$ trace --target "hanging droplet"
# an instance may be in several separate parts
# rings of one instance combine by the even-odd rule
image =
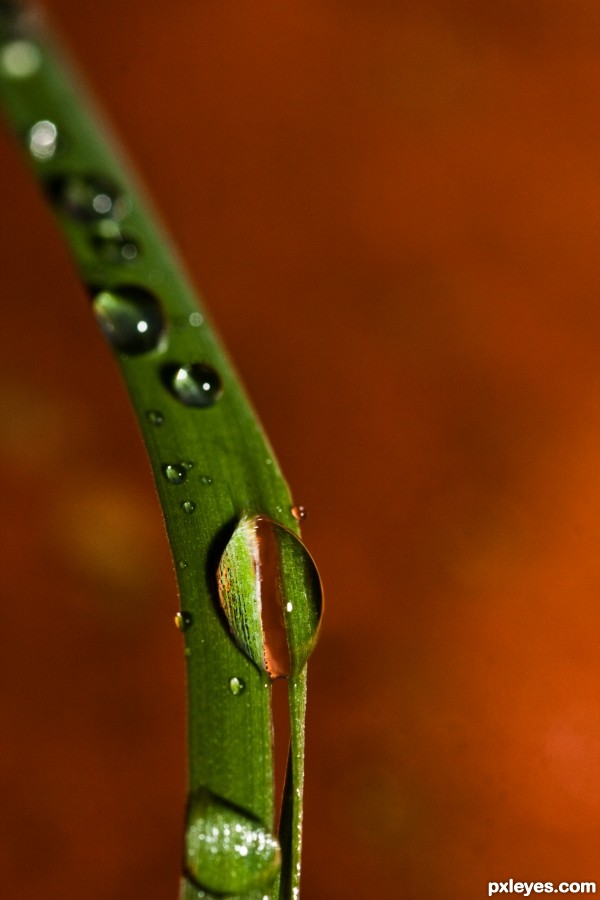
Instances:
[[[151,424],[157,427],[162,426],[164,419],[163,414],[158,410],[148,410],[146,413],[147,418]]]
[[[190,407],[205,408],[213,405],[221,398],[223,391],[221,380],[217,372],[209,366],[201,363],[196,363],[189,365],[169,364],[163,367],[162,373],[165,384],[174,396],[183,404]]]
[[[193,623],[193,618],[191,613],[187,611],[183,610],[176,613],[174,619],[175,624],[179,631],[184,632],[188,630]]]
[[[115,350],[124,354],[135,355],[156,349],[161,339],[164,329],[164,321],[161,307],[156,297],[144,288],[127,285],[104,290],[93,291],[92,305],[96,318],[103,332]]]
[[[29,40],[18,39],[12,41],[0,49],[0,71],[6,76],[16,79],[26,79],[36,74],[40,69],[42,62],[42,55],[39,48]]]
[[[245,689],[245,682],[241,679],[235,676],[230,679],[229,684],[229,688],[231,693],[235,696],[242,694]]]
[[[104,219],[121,220],[129,211],[129,202],[115,184],[102,177],[79,175],[56,176],[49,180],[47,184],[50,195],[54,203],[70,217],[85,222],[92,222]]]
[[[196,504],[190,500],[186,500],[181,503],[181,507],[183,511],[187,514],[193,514],[196,508]]]
[[[307,516],[307,511],[305,506],[299,505],[293,505],[290,510],[292,515],[299,523],[305,520]]]
[[[179,485],[185,482],[187,475],[187,470],[184,464],[167,464],[162,466],[162,472],[165,479],[172,485]]]
[[[189,804],[185,833],[185,862],[188,877],[201,889],[220,894],[243,894],[273,881],[280,867],[281,852],[277,839],[257,820],[244,811],[218,797],[205,788],[194,792]]]
[[[316,566],[302,542],[288,529],[263,515],[251,518],[243,517],[234,532],[221,558],[217,574],[219,598],[237,644],[256,665],[273,679],[298,674],[304,667],[316,643],[322,614],[322,590]]]
[[[29,131],[28,140],[28,145],[31,155],[36,159],[42,161],[50,159],[55,155],[57,148],[59,135],[58,130],[55,124],[48,120],[42,120],[35,123]]]

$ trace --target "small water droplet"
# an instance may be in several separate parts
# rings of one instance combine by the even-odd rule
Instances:
[[[278,841],[263,824],[246,812],[218,797],[204,787],[193,793],[189,803],[185,833],[185,859],[187,874],[199,888],[219,894],[244,894],[271,882],[279,871],[281,855]]]
[[[299,505],[293,505],[290,510],[292,515],[299,523],[305,520],[307,516],[307,511],[305,506]]]
[[[274,463],[273,462],[271,458],[266,458],[265,460],[265,464],[269,466],[270,466]]]
[[[165,479],[172,485],[179,485],[185,482],[187,475],[187,471],[183,464],[167,464],[162,466],[162,472]]]
[[[115,184],[102,177],[78,175],[52,177],[47,183],[48,190],[53,201],[69,216],[82,222],[93,222],[107,218],[118,220],[124,217],[129,211],[129,203],[120,190]]]
[[[264,516],[241,519],[222,556],[217,573],[219,598],[236,643],[256,665],[273,679],[300,673],[317,641],[322,613],[322,590],[316,566],[303,544],[292,531]]]
[[[58,130],[55,124],[48,120],[41,120],[34,124],[29,132],[28,139],[28,144],[30,152],[34,158],[43,161],[50,159],[54,156],[57,148],[58,140]]]
[[[181,507],[183,511],[187,514],[193,514],[196,508],[196,504],[190,500],[186,500],[181,503]]]
[[[163,425],[164,419],[163,414],[158,410],[147,410],[146,415],[151,424],[158,428]]]
[[[232,694],[235,696],[242,694],[245,689],[245,682],[241,679],[235,676],[230,679],[229,684],[229,688]]]
[[[183,610],[176,613],[174,619],[175,624],[179,631],[184,632],[188,630],[193,623],[193,618],[191,613],[187,611]]]
[[[96,318],[103,332],[115,350],[127,354],[135,355],[156,349],[163,335],[164,323],[161,307],[156,297],[144,288],[126,285],[105,290],[92,291],[93,296],[92,305]]]
[[[174,396],[183,404],[190,407],[204,408],[212,406],[219,400],[223,392],[221,380],[217,372],[209,366],[201,363],[196,363],[189,365],[169,364],[163,367],[162,372],[164,382]]]
[[[116,223],[108,218],[99,222],[95,231],[90,236],[90,243],[95,254],[103,263],[116,265],[131,262],[137,259],[139,251],[137,243],[130,237],[122,233]]]
[[[190,325],[194,327],[198,327],[202,325],[204,321],[204,318],[202,314],[198,312],[192,312],[189,316],[188,320]]]
[[[11,78],[20,79],[29,78],[38,72],[42,63],[42,56],[39,48],[29,40],[18,39],[7,44],[0,50],[0,63],[3,74]]]
[[[185,570],[188,566],[188,561],[182,559],[178,561],[178,567],[181,571]]]
[[[181,461],[180,464],[186,471],[190,471],[193,467],[194,463],[190,461]]]
[[[201,475],[200,480],[202,484],[207,486],[212,484],[213,480],[210,476],[206,475]]]

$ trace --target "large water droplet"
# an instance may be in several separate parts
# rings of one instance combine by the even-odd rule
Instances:
[[[250,815],[216,796],[206,789],[199,789],[192,797],[189,804],[185,835],[185,862],[188,875],[198,887],[219,894],[241,894],[272,882],[279,870],[281,854],[278,841],[265,826]]]
[[[55,155],[57,148],[59,136],[57,127],[54,123],[48,120],[42,120],[35,123],[29,131],[28,140],[28,144],[30,152],[35,159],[42,161],[50,159]]]
[[[263,515],[250,518],[243,517],[232,535],[219,564],[217,575],[219,598],[237,644],[258,667],[274,678],[300,673],[316,643],[322,612],[322,590],[316,566],[302,542],[288,529]]]
[[[51,197],[58,207],[71,217],[84,222],[91,222],[108,218],[117,220],[122,218],[129,212],[129,203],[115,184],[102,177],[78,175],[57,176],[49,180],[48,187]]]
[[[176,627],[182,632],[186,631],[190,628],[193,623],[193,618],[191,613],[185,610],[181,610],[176,613],[174,619]]]
[[[204,408],[214,405],[220,398],[223,392],[221,380],[217,372],[211,367],[202,363],[195,363],[190,365],[167,364],[162,370],[163,379],[172,394],[183,404],[190,407]]]
[[[135,355],[156,349],[163,334],[164,322],[161,307],[155,296],[143,288],[128,285],[94,292],[92,303],[95,315],[103,332],[113,347],[121,353]]]
[[[185,482],[187,475],[187,468],[182,464],[167,464],[162,467],[163,475],[168,482],[173,485],[179,485]]]
[[[0,51],[0,70],[4,75],[16,79],[26,79],[37,73],[42,63],[42,56],[39,48],[35,44],[28,40],[16,39],[5,45]]]

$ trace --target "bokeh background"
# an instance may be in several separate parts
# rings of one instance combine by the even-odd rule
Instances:
[[[600,602],[600,6],[591,0],[169,0],[46,1],[43,5],[64,36],[134,159],[179,246],[262,417],[296,497],[310,509],[304,534],[326,584],[327,619],[310,671],[304,900],[469,900],[486,896],[488,880],[600,880]],[[125,394],[54,225],[4,127],[0,134],[0,244],[3,348],[0,363],[1,578],[0,891],[3,900],[173,898],[178,880],[185,783],[183,647],[171,620],[178,601],[153,485]]]

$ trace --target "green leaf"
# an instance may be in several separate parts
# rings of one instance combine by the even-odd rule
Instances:
[[[290,494],[272,450],[182,266],[118,148],[72,70],[47,34],[35,32],[12,3],[0,5],[0,101],[54,212],[90,298],[91,307],[120,367],[149,455],[171,545],[182,602],[176,622],[184,638],[188,680],[189,799],[182,897],[187,899],[226,894],[245,898],[298,897],[306,669],[304,664],[316,638],[321,606],[320,587],[312,561],[296,536],[298,528]],[[270,592],[279,597],[283,645],[288,652],[290,683],[291,746],[288,784],[281,820],[284,877],[278,882],[280,851],[273,833],[275,816],[270,680],[260,662],[272,634],[256,610],[256,598]],[[275,543],[277,559],[272,570],[262,568],[261,595],[238,540],[246,522],[260,523],[260,540]],[[223,558],[236,582],[236,613],[227,619],[220,608],[217,571]]]

